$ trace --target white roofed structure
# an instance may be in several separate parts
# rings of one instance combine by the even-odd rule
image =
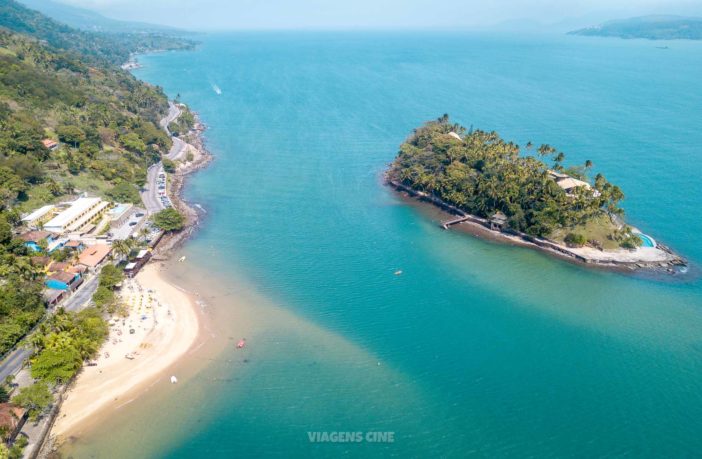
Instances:
[[[55,205],[47,205],[35,210],[29,214],[22,218],[22,222],[27,225],[31,226],[35,225],[48,216],[49,213],[55,209]]]
[[[557,183],[559,187],[567,191],[579,187],[583,187],[590,190],[591,186],[588,183],[571,177],[570,177],[559,180]]]
[[[97,217],[101,215],[110,207],[110,203],[99,198],[86,198],[77,199],[65,210],[56,216],[44,225],[45,230],[60,233],[74,232],[78,231],[90,223]]]
[[[586,182],[572,177],[566,174],[556,172],[556,171],[549,170],[548,172],[551,177],[555,180],[558,186],[562,189],[568,194],[572,194],[573,190],[577,188],[582,187],[588,190],[591,190],[594,197],[600,196],[600,192],[592,188],[590,184]]]

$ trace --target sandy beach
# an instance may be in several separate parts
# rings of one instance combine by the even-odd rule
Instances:
[[[200,328],[196,302],[185,292],[165,281],[161,275],[159,264],[149,264],[133,279],[126,280],[121,292],[123,301],[128,307],[128,317],[116,315],[110,320],[110,335],[93,366],[86,366],[66,396],[51,434],[61,439],[79,433],[83,422],[92,420],[93,416],[114,410],[129,402],[138,391],[160,377],[169,380],[171,376],[165,371],[189,350],[197,339]]]

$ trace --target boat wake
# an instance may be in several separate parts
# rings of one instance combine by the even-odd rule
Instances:
[[[222,93],[221,89],[215,84],[212,84],[212,88],[216,94],[221,95]]]

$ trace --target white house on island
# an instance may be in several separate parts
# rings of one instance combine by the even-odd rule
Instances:
[[[561,173],[551,170],[547,171],[551,177],[555,180],[558,186],[566,192],[566,194],[571,195],[573,194],[575,189],[582,187],[588,190],[591,190],[593,197],[600,197],[600,192],[592,187],[589,183],[572,177],[566,174]]]

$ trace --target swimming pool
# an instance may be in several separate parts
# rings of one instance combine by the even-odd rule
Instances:
[[[111,215],[115,217],[116,218],[120,216],[127,210],[131,207],[131,205],[125,204],[119,204],[113,208],[109,211]]]
[[[654,239],[642,233],[637,233],[636,235],[643,241],[642,247],[656,247],[656,243]]]

